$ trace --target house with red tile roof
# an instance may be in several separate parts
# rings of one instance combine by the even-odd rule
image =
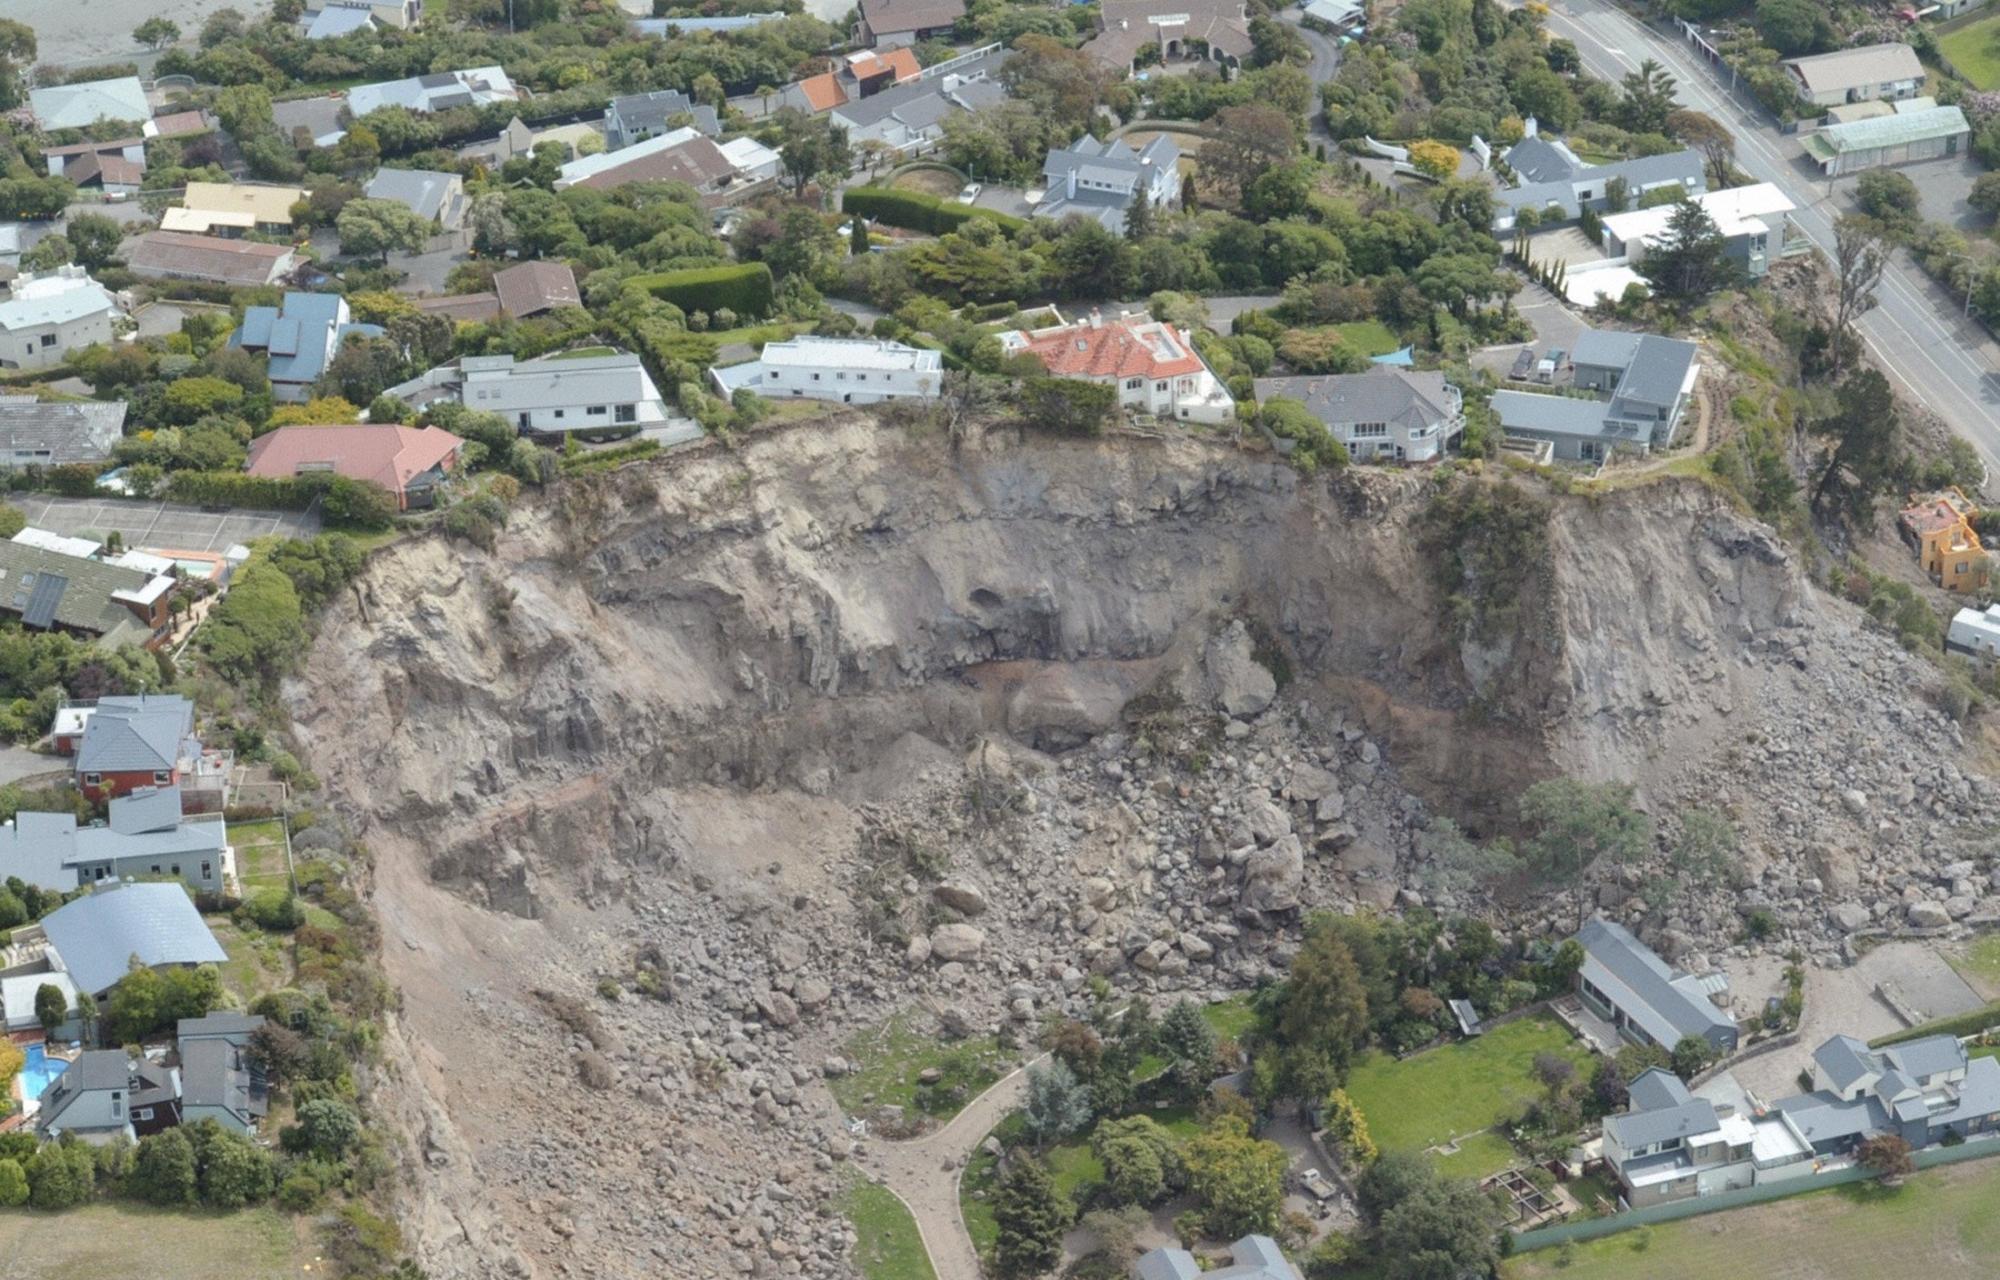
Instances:
[[[813,113],[827,111],[920,77],[923,71],[913,49],[903,47],[883,50],[864,50],[848,54],[838,60],[832,70],[797,81],[784,90],[780,105],[794,107]]]
[[[251,475],[284,480],[304,474],[328,472],[381,486],[395,497],[399,511],[431,503],[435,491],[458,461],[464,441],[452,433],[433,427],[418,428],[390,423],[319,426],[284,426],[252,441],[245,470]]]
[[[1218,423],[1234,416],[1234,400],[1193,346],[1189,333],[1146,316],[1127,313],[1108,321],[1095,308],[1086,319],[1030,331],[1014,330],[999,335],[1006,353],[1032,355],[1054,376],[1116,386],[1121,406],[1140,413],[1195,422]]]

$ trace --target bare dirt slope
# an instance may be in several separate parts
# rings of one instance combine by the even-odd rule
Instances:
[[[1782,546],[1699,484],[1667,484],[1557,503],[1513,625],[1476,641],[1450,622],[1420,540],[1435,477],[1364,472],[1310,482],[1262,457],[1193,441],[1054,442],[994,434],[960,450],[852,415],[563,486],[519,515],[493,552],[431,538],[391,547],[329,618],[289,702],[314,769],[373,852],[388,971],[405,996],[382,1104],[409,1136],[409,1230],[434,1276],[846,1274],[847,1229],[823,1209],[855,1150],[824,1091],[848,1033],[914,1001],[952,1030],[1029,1028],[1043,1010],[1076,1004],[1089,973],[1144,994],[1237,989],[1283,963],[1301,911],[1425,900],[1421,832],[1435,812],[1494,814],[1528,781],[1557,772],[1633,779],[1663,815],[1690,801],[1731,805],[1751,840],[1742,879],[1652,916],[1616,885],[1602,899],[1677,952],[1728,947],[1748,907],[1771,909],[1787,944],[1834,956],[1840,931],[1983,891],[1971,867],[1944,869],[1961,817],[1991,798],[1950,764],[1959,731],[1928,705],[1929,671],[1806,584]],[[1557,899],[1508,914],[1510,927],[1573,920],[1576,904]]]

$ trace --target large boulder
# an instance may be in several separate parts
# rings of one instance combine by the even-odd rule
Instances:
[[[1238,619],[1210,640],[1204,656],[1204,663],[1217,705],[1231,717],[1247,717],[1259,714],[1271,705],[1277,694],[1276,681],[1270,672],[1254,658],[1254,643],[1243,623]]]
[[[952,923],[939,926],[929,936],[929,952],[932,959],[941,962],[967,961],[977,958],[987,941],[983,931],[969,924]]]
[[[1807,860],[1812,872],[1821,882],[1823,891],[1830,896],[1847,896],[1857,891],[1860,884],[1859,860],[1853,849],[1819,846],[1809,852]]]
[[[1926,900],[1911,903],[1906,912],[1906,918],[1910,926],[1918,928],[1942,928],[1949,924],[1951,918],[1944,904]]]
[[[1834,924],[1844,932],[1851,933],[1866,926],[1871,920],[1870,912],[1865,906],[1857,902],[1849,901],[1836,904],[1829,912],[1830,918]]]
[[[983,891],[971,883],[960,880],[948,880],[933,887],[932,896],[937,902],[966,916],[979,916],[987,910],[987,900]]]
[[[1247,858],[1239,904],[1256,912],[1280,912],[1294,910],[1299,906],[1304,867],[1303,852],[1297,837],[1287,834],[1267,847],[1259,848]]]
[[[1244,815],[1245,827],[1260,845],[1269,845],[1292,831],[1292,821],[1284,810],[1267,798],[1261,797],[1252,798],[1245,806]]]

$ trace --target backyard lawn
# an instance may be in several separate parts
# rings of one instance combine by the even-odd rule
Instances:
[[[1566,1280],[1682,1280],[1686,1277],[1756,1275],[1759,1280],[1871,1280],[1901,1276],[1943,1280],[1992,1276],[2000,1242],[2000,1160],[1987,1159],[1918,1174],[1897,1190],[1855,1184],[1750,1207],[1656,1225],[1645,1238],[1629,1232],[1578,1245],[1567,1267],[1553,1248],[1523,1255],[1502,1264],[1506,1280],[1562,1277]]]
[[[859,1237],[854,1257],[866,1280],[934,1280],[935,1275],[914,1220],[906,1207],[891,1192],[873,1183],[858,1180],[851,1184],[841,1205]]]
[[[1212,1003],[1203,1008],[1203,1016],[1219,1040],[1239,1040],[1251,1029],[1256,1019],[1248,995],[1241,995]],[[1135,1081],[1144,1081],[1160,1074],[1166,1067],[1165,1059],[1149,1053],[1139,1060],[1133,1071]],[[1155,1016],[1163,1015],[1164,1009],[1155,1009]]]
[[[2000,933],[1984,935],[1973,940],[1961,950],[1946,953],[1953,968],[1986,1000],[2000,1000]]]
[[[859,1070],[829,1081],[829,1087],[845,1112],[859,1115],[881,1105],[901,1106],[907,1114],[918,1112],[942,1118],[952,1116],[1013,1066],[1013,1057],[999,1048],[992,1035],[947,1042],[931,1029],[927,1018],[914,1011],[905,1011],[876,1028],[856,1034],[843,1045],[843,1056],[859,1065]],[[936,1068],[941,1076],[935,1085],[919,1085],[918,1076],[928,1068]]]
[[[1510,1022],[1473,1039],[1460,1041],[1401,1060],[1377,1052],[1364,1059],[1352,1071],[1345,1089],[1365,1115],[1373,1141],[1384,1151],[1423,1150],[1459,1136],[1469,1139],[1456,1157],[1446,1156],[1441,1162],[1452,1173],[1479,1177],[1497,1171],[1513,1161],[1513,1151],[1501,1137],[1483,1133],[1541,1091],[1532,1074],[1532,1060],[1541,1052],[1558,1052],[1586,1068],[1590,1053],[1554,1018],[1538,1016]]]
[[[311,1249],[302,1247],[289,1219],[268,1208],[231,1213],[154,1209],[123,1202],[102,1202],[58,1214],[34,1213],[24,1209],[0,1210],[0,1271],[9,1276],[32,1276],[40,1280],[101,1280],[106,1277],[143,1275],[152,1280],[269,1280],[317,1272]]]
[[[1936,37],[1939,50],[1958,72],[1970,80],[1981,90],[1990,90],[2000,86],[2000,12],[1982,17]]]
[[[284,831],[281,820],[272,819],[230,825],[228,832],[229,843],[235,848],[238,876],[246,896],[265,888],[286,888],[291,884],[286,864]]]
[[[1379,321],[1373,319],[1343,323],[1334,326],[1343,342],[1372,357],[1396,351],[1402,345],[1393,332]]]
[[[955,174],[941,170],[925,168],[898,175],[890,185],[892,189],[911,191],[943,199],[952,199],[957,195],[963,184],[962,180]]]

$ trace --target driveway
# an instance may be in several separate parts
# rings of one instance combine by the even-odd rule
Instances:
[[[1480,349],[1472,353],[1471,362],[1476,368],[1490,370],[1503,379],[1510,369],[1518,352],[1526,345],[1542,353],[1556,346],[1573,352],[1577,338],[1586,326],[1580,316],[1539,284],[1528,282],[1511,298],[1514,308],[1533,328],[1536,338],[1529,344],[1508,344]]]
[[[1026,189],[1018,187],[990,185],[985,187],[973,203],[977,207],[1023,218],[1032,217],[1035,205],[1028,201]]]

